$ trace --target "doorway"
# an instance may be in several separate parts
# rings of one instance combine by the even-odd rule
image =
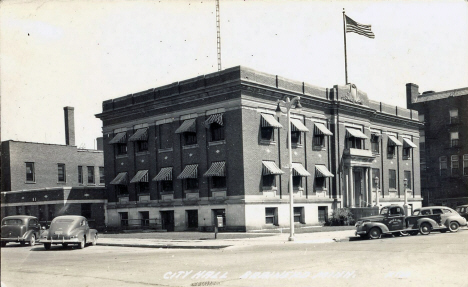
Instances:
[[[164,229],[168,232],[173,232],[174,230],[174,211],[160,211],[161,217],[161,221],[162,229]]]
[[[197,229],[198,227],[198,210],[186,210],[187,226],[188,229]]]
[[[361,207],[362,205],[361,201],[362,197],[362,170],[358,169],[360,170],[355,170],[353,171],[354,187],[354,195],[355,207]]]

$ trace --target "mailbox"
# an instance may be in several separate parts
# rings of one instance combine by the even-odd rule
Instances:
[[[222,228],[223,226],[223,216],[218,215],[217,218],[217,226],[218,228]]]

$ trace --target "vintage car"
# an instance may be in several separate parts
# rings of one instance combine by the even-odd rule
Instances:
[[[382,208],[379,215],[360,218],[356,224],[356,234],[363,238],[378,239],[382,234],[405,235],[409,234],[412,235],[416,235],[419,233],[425,235],[429,234],[432,230],[440,228],[434,217],[437,217],[440,222],[440,215],[429,216],[425,215],[420,215],[406,216],[406,214],[403,207],[396,205],[390,205]]]
[[[464,218],[458,213],[454,210],[448,207],[444,206],[431,206],[429,207],[424,207],[414,210],[413,215],[416,216],[422,215],[423,216],[427,216],[434,219],[438,223],[438,227],[433,229],[438,230],[443,233],[447,231],[457,232],[460,226],[466,226],[468,221]]]
[[[98,236],[97,230],[90,228],[87,220],[84,216],[70,215],[65,216],[58,216],[53,219],[48,230],[44,231],[40,238],[40,243],[43,243],[46,250],[50,249],[52,244],[62,244],[63,247],[66,247],[70,244],[76,244],[80,249],[84,248],[87,244],[96,245]]]
[[[14,216],[8,216],[3,218],[1,224],[1,246],[4,247],[7,243],[12,242],[18,242],[24,246],[27,242],[30,246],[34,246],[37,238],[38,239],[41,231],[41,227],[37,218],[33,216],[19,215]]]
[[[468,205],[460,205],[462,206],[458,206],[457,205],[456,210],[460,215],[461,216],[468,220]]]

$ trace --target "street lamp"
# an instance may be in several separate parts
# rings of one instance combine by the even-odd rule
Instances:
[[[302,108],[300,101],[300,97],[296,96],[291,100],[288,96],[285,101],[279,99],[276,110],[276,114],[279,118],[282,113],[281,109],[281,105],[286,108],[287,120],[287,127],[288,125],[287,132],[288,145],[289,159],[289,197],[290,203],[289,201],[290,209],[290,232],[289,241],[294,241],[294,221],[293,198],[293,176],[292,169],[293,171],[292,162],[292,158],[291,135],[291,129],[290,112],[291,108],[295,108],[296,111],[300,112]]]
[[[376,206],[379,207],[379,177],[376,176],[374,180],[374,181],[376,185]]]
[[[404,182],[404,204],[405,214],[408,215],[408,207],[407,190],[408,181],[405,177]]]

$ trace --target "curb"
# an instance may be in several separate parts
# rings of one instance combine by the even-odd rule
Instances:
[[[97,243],[97,245],[102,246],[123,247],[149,248],[168,249],[221,249],[226,248],[232,246],[232,245],[207,246],[200,246],[178,245],[160,245],[138,244],[130,244],[110,243]]]

